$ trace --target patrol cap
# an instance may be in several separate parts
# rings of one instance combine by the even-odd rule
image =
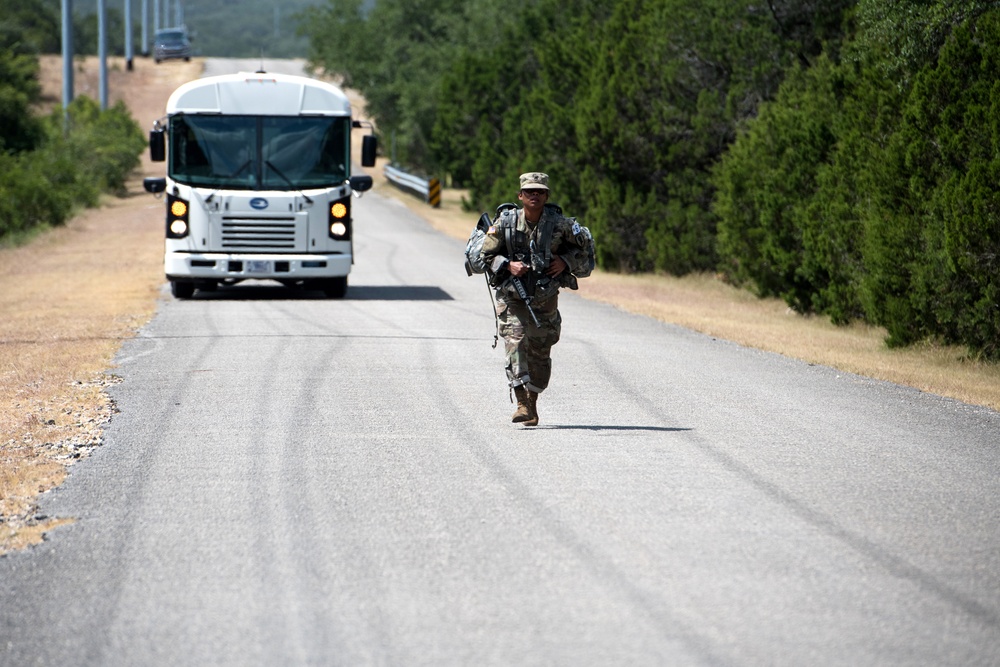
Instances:
[[[530,172],[520,175],[520,189],[523,190],[537,189],[549,191],[548,182],[548,175],[540,172]]]

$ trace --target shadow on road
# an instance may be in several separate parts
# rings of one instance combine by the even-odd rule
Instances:
[[[199,290],[195,293],[194,300],[250,301],[255,300],[336,300],[330,299],[321,291],[304,288],[288,287],[276,284],[241,284],[221,287],[213,291]],[[344,300],[353,301],[445,301],[454,299],[446,291],[436,286],[362,286],[351,285]]]
[[[410,301],[440,301],[453,300],[453,297],[441,288],[434,286],[352,286],[348,289],[347,298],[351,300],[380,300],[387,301],[391,300]]]
[[[535,427],[536,429],[565,430],[612,431],[635,431],[658,432],[682,432],[694,430],[692,428],[680,427],[637,426],[621,425],[571,425],[555,424],[553,425],[542,425]]]

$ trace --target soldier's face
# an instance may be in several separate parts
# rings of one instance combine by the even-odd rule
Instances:
[[[524,189],[519,192],[519,198],[526,209],[531,210],[539,209],[546,203],[548,196],[548,191],[540,189]]]

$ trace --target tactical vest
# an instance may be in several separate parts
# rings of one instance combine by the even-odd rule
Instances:
[[[535,232],[530,234],[517,229],[518,209],[512,204],[505,204],[498,207],[497,229],[502,233],[506,247],[506,256],[511,261],[520,261],[531,265],[531,272],[522,281],[529,295],[541,299],[547,298],[558,292],[559,284],[545,274],[552,258],[551,243],[554,225],[551,213],[561,215],[561,208],[554,204],[547,204]]]
[[[551,219],[546,219],[544,215],[539,223],[540,227],[530,234],[517,229],[517,213],[512,211],[509,216],[512,220],[503,225],[504,236],[509,258],[531,264],[534,270],[545,270],[551,260],[551,241],[553,226]]]

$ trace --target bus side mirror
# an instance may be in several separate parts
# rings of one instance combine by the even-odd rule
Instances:
[[[166,179],[162,177],[148,177],[143,180],[144,189],[148,192],[154,194],[158,194],[164,192],[166,188]]]
[[[149,135],[150,155],[151,161],[156,162],[161,162],[165,161],[165,138],[163,130],[152,130]]]
[[[365,135],[362,140],[362,166],[367,167],[372,167],[376,165],[377,139],[374,135]]]
[[[349,180],[352,191],[359,192],[364,192],[370,190],[373,184],[373,180],[371,176],[367,175],[352,175]]]

